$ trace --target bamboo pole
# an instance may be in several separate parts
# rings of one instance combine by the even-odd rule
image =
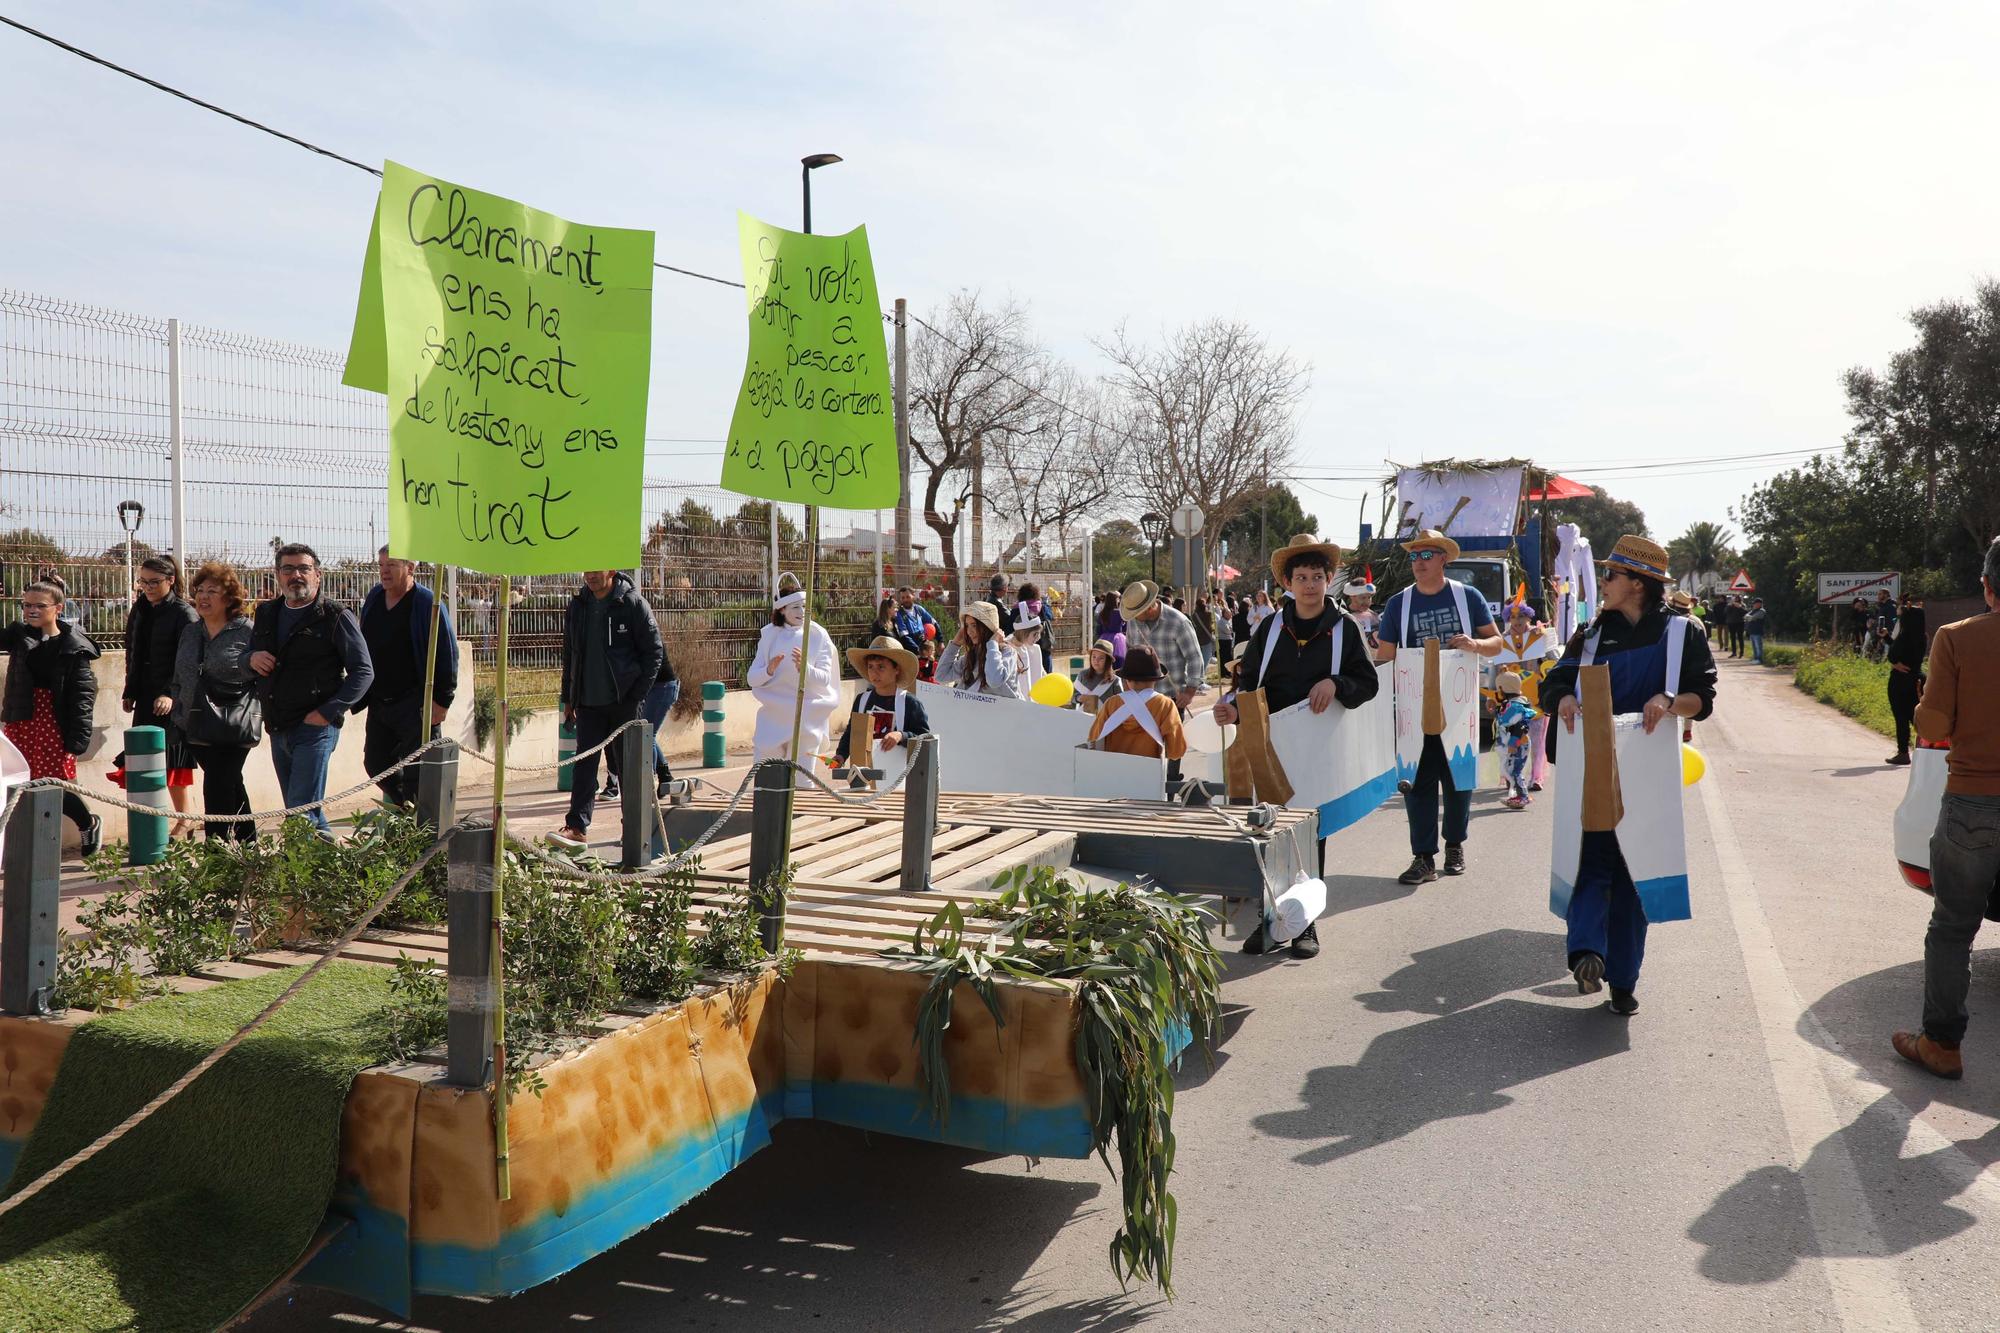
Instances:
[[[508,686],[508,630],[511,578],[503,575],[500,581],[497,636],[495,767],[493,806],[494,863],[491,964],[490,982],[493,988],[495,1013],[493,1069],[493,1110],[496,1150],[495,1168],[498,1200],[506,1201],[512,1196],[508,1128],[508,1083],[506,1068],[505,1012],[503,950],[506,756],[509,725]]]
[[[432,589],[433,602],[429,620],[424,682],[420,705],[420,743],[427,745],[431,738],[433,705],[442,599],[442,589],[435,585],[443,582],[443,568],[433,561],[434,585]],[[434,759],[427,755],[424,762],[431,763]]]
[[[789,752],[793,763],[811,772],[808,759],[800,754],[806,680],[811,659],[810,634],[813,624],[811,603],[815,590],[818,517],[818,506],[808,505],[804,516],[807,547],[802,630],[793,731]],[[779,874],[789,861],[790,835],[799,776],[794,770],[787,785],[784,850],[778,860]],[[779,948],[783,945],[783,919],[780,915]]]

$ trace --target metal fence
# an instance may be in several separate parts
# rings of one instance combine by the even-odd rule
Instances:
[[[0,617],[16,617],[20,588],[45,566],[64,576],[90,636],[115,647],[131,595],[120,504],[144,506],[130,545],[137,559],[163,549],[190,561],[224,559],[236,564],[253,598],[271,595],[271,552],[282,541],[304,541],[320,552],[328,593],[356,608],[377,577],[374,553],[386,537],[387,423],[382,397],[344,387],[342,354],[0,289]],[[650,456],[643,488],[647,521],[637,582],[656,612],[682,678],[738,683],[768,610],[774,572],[805,573],[807,549],[801,507],[768,505],[715,487],[656,476]],[[825,510],[820,514],[817,615],[841,647],[863,642],[876,613],[877,540],[888,514]],[[511,693],[526,703],[553,701],[559,672],[563,608],[578,585],[573,575],[515,579],[508,628]],[[1067,556],[1016,557],[1006,568],[1010,585],[1028,578],[1053,590],[1063,610],[1055,638],[1061,652],[1080,650],[1088,607],[1078,535]],[[446,573],[457,625],[483,682],[496,664],[498,580],[468,573]],[[916,586],[941,611],[957,603],[956,581],[935,559],[899,569],[887,548],[879,559],[883,584]],[[994,558],[968,551],[967,592],[982,597]],[[920,527],[917,535],[935,552],[937,537]]]

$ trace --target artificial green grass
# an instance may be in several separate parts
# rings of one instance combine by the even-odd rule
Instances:
[[[1798,688],[1885,736],[1895,737],[1894,719],[1887,702],[1886,687],[1889,669],[1886,663],[1873,662],[1850,653],[1839,653],[1824,657],[1802,656],[1797,663],[1794,682]]]
[[[15,1333],[124,1329],[161,1331],[212,1329],[231,1318],[303,1254],[322,1218],[335,1181],[342,1106],[354,1075],[382,1058],[390,969],[335,962],[237,1049],[126,1137],[0,1220],[0,1327]],[[86,1023],[72,1037],[47,1103],[7,1186],[10,1195],[132,1113],[251,1019],[298,975],[291,969],[194,994],[160,999]]]

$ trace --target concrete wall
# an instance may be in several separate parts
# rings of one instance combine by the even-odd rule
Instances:
[[[79,782],[91,788],[117,792],[107,777],[123,744],[123,730],[134,721],[119,708],[125,670],[122,651],[110,651],[93,664],[98,686],[92,746],[78,762]],[[554,763],[557,755],[558,711],[552,706],[536,710],[509,747],[510,766]],[[327,788],[329,795],[366,782],[362,751],[365,714],[345,724],[329,772]],[[283,808],[266,740],[245,764],[245,777],[254,811]],[[747,751],[751,747],[757,704],[747,690],[726,693],[724,733],[731,752]],[[472,694],[473,667],[468,650],[461,649],[460,688],[443,730],[469,750],[473,747]],[[699,716],[685,723],[670,719],[660,730],[661,742],[678,769],[700,761],[703,728]],[[460,765],[460,791],[489,786],[492,766],[470,758]],[[551,772],[526,775],[510,784],[510,791],[553,791],[556,777]],[[106,838],[124,837],[123,811],[106,811]],[[375,798],[372,787],[339,804],[341,810],[364,807]],[[856,682],[842,681],[843,702],[851,698]],[[201,809],[199,795],[201,779],[197,771],[193,809]],[[65,822],[65,839],[74,846],[75,829]],[[699,694],[699,682],[682,686]]]

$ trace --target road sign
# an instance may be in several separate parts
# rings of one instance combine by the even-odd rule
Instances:
[[[1732,593],[1747,593],[1755,591],[1755,585],[1748,575],[1746,569],[1740,569],[1728,585],[1728,591]]]
[[[1173,534],[1183,538],[1192,538],[1200,535],[1205,518],[1204,512],[1199,508],[1191,504],[1185,504],[1175,508],[1172,512],[1170,520]]]
[[[1880,590],[1886,589],[1893,600],[1900,598],[1900,571],[1867,571],[1863,572],[1822,573],[1817,576],[1817,600],[1820,605],[1845,604],[1860,594],[1872,601]]]

